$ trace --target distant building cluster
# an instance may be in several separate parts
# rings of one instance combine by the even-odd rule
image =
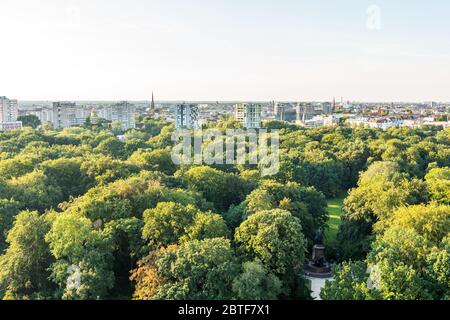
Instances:
[[[173,117],[173,121],[177,129],[189,129],[189,130],[201,128],[202,124],[209,122],[217,122],[221,113],[220,112],[209,109],[209,105],[205,104],[180,103],[171,106]],[[262,105],[255,103],[239,103],[233,105],[235,119],[248,129],[254,129],[261,128],[262,122]],[[222,111],[222,115],[229,113]]]
[[[402,127],[417,128],[425,126],[440,126],[444,128],[450,127],[450,121],[436,121],[435,117],[416,118],[412,118],[392,117],[387,116],[383,117],[356,117],[346,120],[346,123],[351,126],[354,127],[377,128],[376,129],[386,130],[392,127]]]
[[[22,122],[17,120],[18,118],[18,101],[9,99],[4,96],[0,96],[0,131],[7,131],[21,129],[22,127]]]
[[[446,104],[429,103],[415,104],[401,103],[397,104],[367,103],[361,104],[341,101],[337,104],[334,98],[332,103],[328,102],[310,102],[288,103],[272,102],[273,112],[268,114],[268,119],[292,123],[309,128],[335,125],[344,122],[351,126],[356,126],[386,130],[391,127],[405,127],[416,128],[426,125],[435,126],[450,127],[450,106]]]
[[[121,124],[120,125],[124,131],[136,127],[136,114],[134,105],[125,101],[116,103],[93,105],[78,105],[74,102],[59,102],[53,102],[51,106],[34,106],[20,111],[22,115],[35,115],[43,123],[51,123],[55,129],[62,129],[75,126],[81,126],[85,124],[88,118],[92,120],[91,118],[95,119],[91,124],[102,119],[112,123],[116,122]]]
[[[318,119],[314,117],[325,115],[329,115],[333,113],[333,105],[328,102],[323,103],[299,102],[295,103],[289,102],[273,102],[273,114],[268,116],[269,119],[302,125],[306,125],[310,121],[316,122]]]
[[[220,121],[225,117],[233,116],[246,129],[257,129],[262,127],[263,123],[274,120],[310,128],[336,125],[344,122],[350,126],[376,128],[385,130],[391,127],[409,127],[413,128],[428,125],[435,126],[450,127],[450,104],[433,102],[427,103],[360,103],[334,99],[330,102],[208,102],[155,102],[152,92],[152,100],[132,103],[126,101],[118,102],[91,102],[81,103],[63,101],[23,103],[0,96],[0,131],[22,129],[22,122],[17,120],[19,116],[34,115],[43,123],[51,123],[55,129],[62,129],[75,126],[81,126],[87,123],[96,124],[103,121],[112,124],[119,124],[122,129],[127,130],[136,127],[137,116],[149,117],[173,123],[177,129],[199,129],[203,125]]]

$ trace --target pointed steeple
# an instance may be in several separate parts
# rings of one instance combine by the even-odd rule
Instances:
[[[155,110],[154,95],[153,90],[152,93],[152,97],[151,106],[151,110]]]

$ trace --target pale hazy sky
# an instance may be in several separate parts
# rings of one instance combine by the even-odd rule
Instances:
[[[450,101],[450,1],[446,0],[339,0],[78,0],[0,0],[0,95],[26,100],[111,100],[124,99],[133,100],[150,99],[153,89],[158,100],[331,100],[333,96],[352,100],[379,101]]]

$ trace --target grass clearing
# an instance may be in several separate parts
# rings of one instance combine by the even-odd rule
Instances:
[[[328,200],[327,203],[327,210],[329,214],[329,219],[327,223],[327,227],[325,231],[325,241],[328,243],[332,243],[336,241],[336,239],[339,227],[342,221],[341,220],[343,213],[342,209],[344,200],[346,197],[345,195],[340,197]]]

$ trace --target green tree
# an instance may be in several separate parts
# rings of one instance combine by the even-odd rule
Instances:
[[[150,248],[154,250],[160,247],[178,243],[179,239],[187,233],[187,229],[192,225],[198,210],[192,205],[185,206],[172,202],[160,202],[155,209],[149,209],[144,212],[144,224],[142,232],[143,237],[147,242]]]
[[[243,270],[241,274],[234,279],[232,288],[235,298],[242,300],[276,300],[281,293],[282,283],[276,276],[270,273],[260,261],[256,260],[243,263]]]
[[[48,247],[44,239],[46,233],[50,230],[51,224],[44,216],[39,216],[37,212],[24,211],[17,215],[13,227],[8,234],[7,241],[9,247],[0,258],[0,293],[4,293],[4,299],[32,299],[47,298],[51,297],[53,287],[48,279],[50,274],[48,268],[51,264],[53,260]]]
[[[442,240],[450,231],[450,206],[432,204],[430,205],[420,205],[403,207],[394,212],[393,216],[389,222],[389,228],[408,229],[408,228],[412,229],[434,245],[438,245]]]
[[[318,192],[312,187],[304,187],[294,182],[289,182],[284,184],[271,180],[263,180],[258,188],[251,192],[247,197],[247,204],[248,213],[251,214],[261,211],[275,209],[282,209],[288,211],[294,216],[300,219],[303,231],[311,245],[316,232],[319,227],[323,227],[327,219],[326,204],[325,198],[322,193]]]
[[[213,238],[229,238],[230,232],[224,220],[220,215],[209,212],[205,213],[201,212],[198,212],[191,226],[186,229],[186,234],[181,237],[180,241],[183,242],[194,240],[201,240]]]
[[[34,129],[35,129],[41,125],[41,121],[40,120],[37,116],[33,115],[26,115],[24,116],[20,116],[16,119],[19,121],[23,121],[22,122],[23,127],[31,127]]]
[[[344,210],[348,219],[353,220],[363,220],[370,223],[376,222],[375,230],[381,231],[386,227],[385,224],[392,214],[394,210],[404,205],[411,204],[417,204],[427,200],[427,195],[424,183],[417,179],[410,179],[405,175],[399,172],[399,168],[397,164],[389,162],[376,162],[370,166],[368,170],[361,175],[358,187],[350,191],[349,195],[344,203]]]
[[[299,219],[293,216],[287,211],[277,209],[275,210],[259,212],[251,216],[238,227],[235,234],[235,240],[245,255],[252,260],[256,258],[260,260],[267,268],[267,269],[284,282],[284,293],[289,294],[296,279],[300,274],[304,263],[306,247],[306,240],[303,234]]]
[[[324,287],[321,291],[320,295],[323,300],[368,300],[380,298],[377,293],[368,288],[368,279],[369,275],[367,271],[368,269],[367,265],[363,262],[345,262],[340,265],[335,267],[333,271],[334,278],[333,281],[327,281]]]
[[[138,151],[133,154],[127,161],[137,166],[142,169],[146,170],[155,171],[159,171],[164,173],[168,175],[173,175],[177,169],[177,167],[174,163],[171,158],[171,153],[169,149],[159,149],[151,151]]]
[[[114,276],[111,265],[113,260],[112,253],[112,246],[108,238],[100,231],[93,229],[93,223],[88,219],[83,217],[70,214],[62,214],[57,217],[53,223],[52,227],[45,238],[49,245],[52,254],[56,260],[51,267],[51,278],[58,286],[57,297],[64,299],[95,299],[107,297],[109,289],[113,288]],[[71,272],[77,272],[79,276],[79,283],[74,285],[68,285],[68,277],[72,275]]]
[[[124,143],[120,142],[117,138],[113,137],[104,140],[100,142],[96,148],[94,149],[95,151],[104,155],[110,156],[116,159],[120,159],[125,156],[125,152]]]
[[[0,175],[5,179],[10,179],[14,177],[18,177],[24,175],[33,171],[35,165],[35,161],[30,157],[20,155],[10,159],[0,160]]]
[[[193,240],[201,240],[209,238],[226,237],[229,235],[229,231],[224,220],[221,216],[209,212],[205,213],[201,212],[191,204],[186,206],[173,202],[161,202],[153,209],[149,209],[144,212],[144,225],[142,231],[143,238],[146,240],[150,248],[154,250],[161,247],[188,241]]]
[[[247,185],[238,175],[227,173],[210,167],[202,166],[192,168],[183,174],[183,179],[186,181],[187,185],[197,191],[201,192],[206,200],[212,202],[219,211],[225,211],[232,205],[238,204],[244,200],[247,192]]]
[[[378,235],[367,258],[367,268],[361,263],[343,263],[335,272],[335,282],[327,284],[321,296],[326,299],[364,299],[405,300],[436,300],[447,299],[450,286],[450,272],[448,272],[450,265],[449,217],[450,213],[448,206],[424,205],[399,208],[391,217],[383,234]]]
[[[105,224],[103,233],[113,247],[113,251],[114,261],[112,269],[114,273],[115,282],[114,283],[114,287],[110,290],[112,298],[127,299],[131,299],[133,292],[133,284],[129,279],[130,271],[135,267],[137,260],[145,254],[145,248],[141,233],[143,223],[140,219],[133,217],[129,218],[114,220]]]
[[[16,201],[4,199],[0,199],[0,255],[7,248],[6,241],[7,236],[11,228],[12,228],[15,216],[20,212],[20,204]]]
[[[22,209],[37,210],[41,212],[52,207],[56,207],[63,199],[63,194],[61,189],[52,178],[48,177],[42,170],[36,170],[21,177],[14,178],[7,182],[9,189],[9,194],[6,196],[19,202]]]
[[[440,203],[450,205],[450,170],[449,166],[444,168],[436,168],[431,170],[425,177],[428,192],[430,193],[432,199]]]
[[[82,194],[86,191],[89,182],[88,178],[81,170],[81,163],[80,159],[74,159],[61,158],[54,160],[44,161],[40,166],[46,176],[53,180],[61,190],[62,198],[67,200],[71,197],[76,197]]]
[[[135,299],[145,299],[206,300],[225,300],[233,298],[232,287],[232,282],[239,272],[239,265],[236,260],[229,240],[221,238],[197,240],[187,242],[167,250],[163,250],[152,259],[148,260],[146,264],[141,264],[141,268],[134,271],[134,277],[137,281]],[[153,268],[146,268],[147,264],[153,265]]]
[[[91,182],[91,187],[94,184],[98,185],[102,185],[110,183],[120,179],[128,178],[133,174],[138,172],[139,170],[137,167],[126,162],[114,159],[112,157],[103,155],[96,155],[94,156],[86,156],[82,163],[81,168],[82,174],[87,176],[89,181]]]

